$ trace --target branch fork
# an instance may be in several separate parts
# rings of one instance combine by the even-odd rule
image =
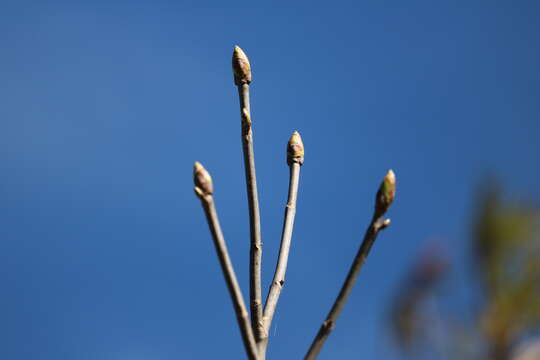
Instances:
[[[221,267],[234,308],[246,353],[250,360],[265,360],[268,343],[268,335],[284,283],[292,239],[299,185],[300,169],[304,162],[304,146],[300,134],[295,130],[287,143],[286,160],[289,167],[289,185],[287,202],[285,206],[280,248],[272,282],[263,308],[261,289],[261,269],[262,249],[260,216],[253,144],[252,121],[250,107],[249,85],[252,81],[251,66],[248,58],[240,47],[235,46],[232,58],[232,66],[235,84],[238,88],[241,123],[241,136],[249,212],[250,234],[249,299],[250,311],[249,315],[238,283],[219,222],[213,196],[214,189],[212,179],[208,172],[198,161],[194,165],[194,191],[201,201],[207,220]],[[316,358],[330,333],[331,333],[353,287],[360,270],[364,263],[379,232],[390,225],[390,220],[384,217],[394,199],[396,183],[394,174],[391,169],[384,178],[376,194],[373,217],[366,231],[362,242],[333,306],[321,326],[305,356],[305,360],[311,360]]]

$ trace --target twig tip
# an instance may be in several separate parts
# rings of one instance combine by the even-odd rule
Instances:
[[[294,131],[288,142],[287,147],[287,162],[290,166],[293,163],[297,163],[301,165],[304,163],[304,145],[301,137],[298,131]]]
[[[193,172],[195,188],[194,189],[196,194],[200,199],[204,196],[211,195],[213,194],[213,184],[212,179],[210,175],[200,162],[194,162],[194,168]]]
[[[250,84],[252,80],[251,69],[250,63],[248,58],[244,51],[237,45],[235,45],[232,58],[232,65],[234,76],[235,84],[238,86],[244,84]]]
[[[396,180],[395,173],[390,169],[385,176],[380,186],[376,196],[376,204],[375,206],[377,215],[381,215],[385,213],[388,209],[394,200],[395,196],[396,188]]]

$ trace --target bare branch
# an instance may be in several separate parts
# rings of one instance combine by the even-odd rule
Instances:
[[[295,131],[288,142],[287,151],[287,162],[290,168],[288,200],[286,205],[279,254],[273,280],[266,300],[263,319],[264,327],[264,337],[260,346],[260,354],[263,359],[268,342],[268,334],[277,305],[285,280],[285,276],[288,260],[292,237],[296,208],[300,171],[300,167],[303,163],[304,159],[304,147],[299,133]]]
[[[250,225],[250,299],[251,321],[256,340],[259,341],[262,337],[262,306],[261,283],[261,268],[262,248],[260,222],[260,215],[256,177],[250,109],[249,90],[249,85],[251,82],[251,69],[249,61],[247,57],[240,47],[235,46],[233,54],[232,63],[235,83],[238,87],[242,125],[242,141],[247,192],[248,198]]]
[[[385,214],[395,197],[395,175],[391,169],[385,177],[377,193],[376,198],[374,214],[370,224],[367,229],[362,243],[356,255],[340,291],[332,307],[325,320],[322,324],[307,353],[304,360],[312,360],[317,357],[325,341],[333,329],[336,321],[340,314],[355,283],[358,275],[375,241],[380,230],[384,229],[390,225],[390,219],[384,219]]]
[[[219,221],[213,198],[213,187],[212,180],[209,174],[200,163],[196,162],[194,166],[194,171],[195,193],[200,198],[213,239],[216,251],[221,267],[233,304],[241,334],[244,345],[247,355],[250,360],[258,360],[258,352],[250,323],[248,314],[244,303],[243,298],[226,245]]]

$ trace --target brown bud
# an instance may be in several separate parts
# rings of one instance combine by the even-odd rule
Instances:
[[[241,118],[242,120],[242,135],[248,137],[251,135],[251,126],[252,124],[250,115],[245,106],[242,110]]]
[[[376,206],[375,204],[377,214],[381,215],[385,213],[394,200],[396,188],[396,180],[394,172],[391,170],[389,170],[382,182],[377,193],[376,198]]]
[[[287,147],[287,163],[291,166],[293,162],[302,165],[304,161],[304,146],[300,134],[295,130],[288,142]]]
[[[250,84],[252,80],[251,71],[249,60],[243,50],[239,46],[235,46],[232,58],[232,65],[234,76],[235,84],[239,86],[243,84]]]
[[[200,197],[213,194],[213,185],[211,176],[208,172],[199,162],[195,162],[194,165],[194,174],[193,172],[194,178],[195,190],[196,194]]]

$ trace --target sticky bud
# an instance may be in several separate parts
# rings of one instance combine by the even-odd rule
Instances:
[[[287,147],[287,163],[291,166],[293,162],[302,165],[304,161],[304,146],[300,134],[295,130],[288,142]]]
[[[243,50],[239,46],[235,46],[234,49],[232,59],[232,65],[234,76],[235,84],[239,86],[243,84],[250,84],[252,80],[251,71],[249,60]]]
[[[377,214],[381,215],[385,213],[394,200],[396,188],[396,180],[394,172],[391,170],[389,170],[382,182],[377,193],[376,198],[376,206],[375,204]]]
[[[198,197],[202,197],[208,195],[213,195],[213,185],[211,176],[208,172],[199,162],[194,162],[194,171],[193,173],[194,177],[195,191]]]

